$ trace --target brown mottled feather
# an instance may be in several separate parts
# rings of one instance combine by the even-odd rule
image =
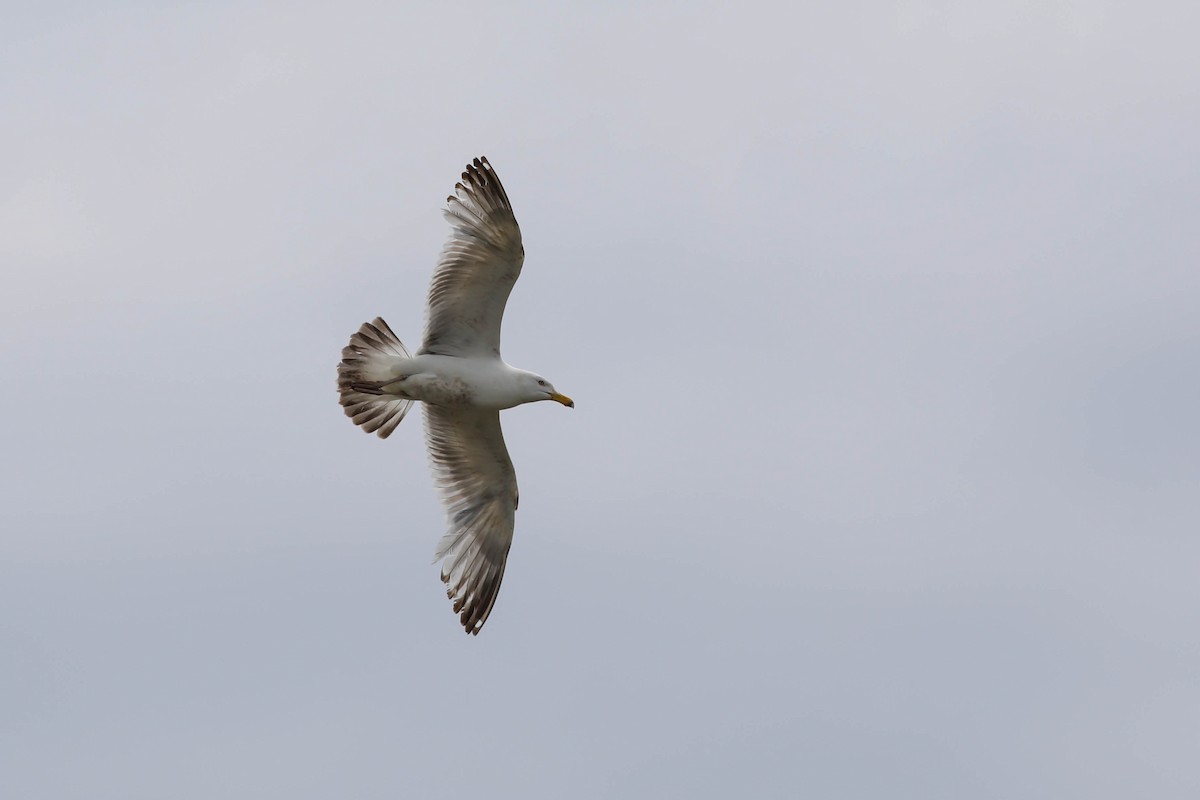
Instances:
[[[412,404],[412,400],[391,396],[380,396],[379,390],[368,385],[379,381],[380,364],[386,364],[396,357],[409,358],[409,353],[396,335],[382,318],[377,318],[371,322],[364,323],[342,351],[342,358],[337,370],[340,402],[347,416],[369,433],[375,433],[381,438],[387,438],[402,421]]]
[[[448,528],[437,549],[437,559],[443,561],[441,575],[454,608],[467,633],[477,634],[488,617],[496,601],[513,535],[517,497],[516,478],[501,431],[498,411],[466,408],[454,410],[425,405],[426,437],[435,479],[447,511]]]
[[[501,321],[508,297],[521,271],[524,255],[520,231],[506,193],[496,173],[486,158],[477,158],[464,171],[453,195],[447,198],[446,218],[452,226],[452,233],[443,250],[433,276],[428,296],[425,333],[419,354],[428,353],[461,356],[499,355]]]

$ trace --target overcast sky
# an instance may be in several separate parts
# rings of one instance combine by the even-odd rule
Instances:
[[[481,797],[566,798],[1195,798],[1200,792],[1200,63],[1195,3],[913,2],[614,5],[585,13],[562,4],[36,3],[6,10],[0,35],[0,575],[0,796],[44,800]],[[381,314],[409,346],[419,345],[425,289],[447,229],[439,211],[464,164],[486,154],[502,176],[524,234],[528,258],[504,320],[505,360],[548,376],[578,406],[527,405],[502,416],[523,497],[503,591],[480,637],[463,635],[431,561],[443,521],[415,414],[387,442],[362,434],[341,413],[333,383],[340,350],[361,322]]]

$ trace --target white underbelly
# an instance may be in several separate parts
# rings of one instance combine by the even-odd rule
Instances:
[[[440,376],[425,374],[419,374],[404,379],[388,387],[388,391],[407,398],[441,406],[473,406],[477,394],[467,382],[459,378],[445,378]]]

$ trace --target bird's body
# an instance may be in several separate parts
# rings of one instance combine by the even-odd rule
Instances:
[[[509,409],[528,401],[523,390],[532,373],[513,368],[497,357],[460,357],[431,354],[423,354],[410,358],[394,356],[386,363],[380,382],[387,393],[408,399],[443,406],[467,406],[497,410]]]
[[[351,338],[338,367],[339,401],[355,423],[385,439],[395,430],[415,401],[425,403],[427,443],[436,481],[447,509],[449,528],[438,547],[437,558],[443,561],[442,578],[466,631],[477,634],[495,603],[513,533],[518,496],[515,475],[500,428],[498,411],[531,401],[553,400],[573,408],[573,402],[539,375],[509,366],[499,356],[500,323],[509,293],[520,272],[525,257],[520,232],[504,189],[486,159],[476,159],[465,171],[445,212],[454,229],[439,261],[429,293],[425,336],[421,350],[413,357],[381,317],[363,325]]]

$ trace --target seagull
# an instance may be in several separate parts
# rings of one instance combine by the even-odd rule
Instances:
[[[441,578],[465,632],[477,636],[494,607],[512,540],[518,499],[516,476],[501,430],[499,411],[526,403],[551,400],[573,409],[575,403],[540,375],[509,366],[500,356],[500,330],[505,305],[525,259],[522,237],[509,200],[494,168],[484,156],[467,165],[443,213],[453,229],[436,265],[428,295],[423,343],[414,357],[381,317],[362,325],[345,347],[337,371],[337,385],[344,413],[365,431],[385,439],[395,430],[416,400],[424,403],[426,440],[434,478],[447,514],[447,529],[436,550],[435,562],[441,562]]]

